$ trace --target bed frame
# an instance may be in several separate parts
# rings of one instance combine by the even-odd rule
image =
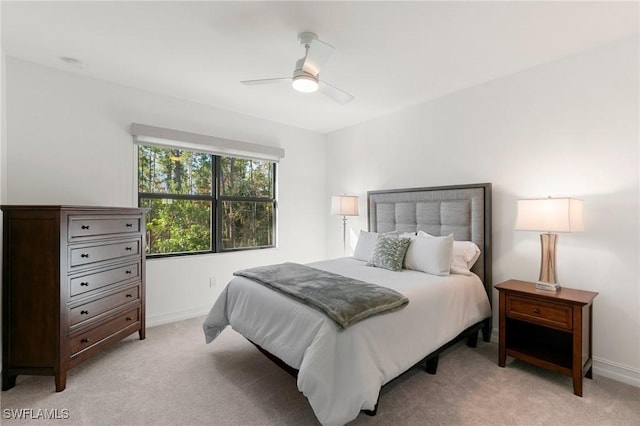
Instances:
[[[464,241],[473,241],[481,250],[481,255],[471,270],[482,280],[490,302],[492,298],[492,278],[491,183],[389,190],[367,192],[368,210],[368,226],[370,231],[382,233],[396,231],[401,232],[416,232],[421,230],[435,236],[439,236],[453,234],[455,240]]]
[[[373,232],[416,232],[420,230],[436,236],[453,234],[455,240],[472,241],[480,247],[481,255],[471,270],[482,279],[490,303],[492,299],[492,287],[491,183],[373,191],[367,192],[369,230]],[[492,323],[489,317],[469,327],[453,339],[426,356],[422,360],[388,383],[385,386],[415,367],[424,365],[425,371],[430,374],[436,373],[440,353],[457,342],[466,338],[468,347],[476,347],[479,330],[482,330],[483,341],[490,342]],[[277,357],[251,341],[266,356],[296,378],[299,371],[289,366]],[[376,415],[378,402],[373,410],[361,410],[368,415]]]

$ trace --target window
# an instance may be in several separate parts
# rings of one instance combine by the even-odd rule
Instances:
[[[269,161],[221,156],[175,148],[138,145],[138,205],[151,209],[147,215],[147,256],[161,256],[217,252],[233,250],[274,247],[276,201],[275,194],[275,163]]]

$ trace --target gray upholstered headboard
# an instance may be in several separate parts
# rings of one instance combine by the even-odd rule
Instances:
[[[416,232],[420,230],[436,236],[453,234],[455,240],[472,241],[481,248],[481,255],[471,270],[482,279],[490,301],[492,293],[492,256],[491,233],[491,183],[376,191],[368,191],[368,212],[369,230],[373,232]]]

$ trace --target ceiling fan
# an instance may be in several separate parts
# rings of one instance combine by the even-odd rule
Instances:
[[[341,104],[345,104],[349,102],[353,99],[352,95],[319,79],[319,70],[327,61],[334,51],[334,47],[318,39],[316,34],[311,32],[303,32],[298,35],[298,39],[300,43],[305,49],[305,56],[297,61],[292,77],[275,78],[243,81],[241,83],[248,85],[268,84],[277,83],[290,83],[295,90],[306,93],[318,91]]]

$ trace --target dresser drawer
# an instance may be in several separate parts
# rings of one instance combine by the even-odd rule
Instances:
[[[68,237],[70,241],[77,238],[104,235],[138,233],[141,229],[141,216],[135,216],[69,216],[68,233]]]
[[[137,308],[124,312],[113,319],[97,327],[80,333],[70,338],[71,356],[95,345],[119,331],[139,323],[140,317],[140,311],[138,306]]]
[[[506,313],[507,317],[548,326],[569,330],[573,330],[572,311],[571,307],[566,305],[541,301],[524,297],[508,295],[506,299]]]
[[[93,301],[70,309],[70,325],[73,326],[81,323],[89,319],[128,303],[139,300],[140,289],[139,286],[135,286]]]
[[[70,246],[69,254],[70,266],[71,268],[120,258],[124,257],[140,255],[141,243],[141,238],[137,239],[115,242],[91,245],[75,246]]]
[[[74,276],[69,279],[71,297],[72,297],[107,286],[135,279],[139,279],[141,272],[141,266],[140,262],[136,262],[108,269],[93,273]]]

